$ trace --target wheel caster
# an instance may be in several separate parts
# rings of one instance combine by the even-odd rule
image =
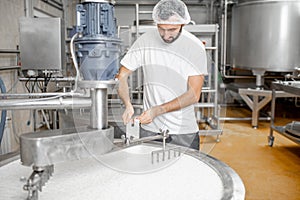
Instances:
[[[274,143],[274,139],[276,139],[272,136],[268,136],[268,144],[271,148],[272,147]]]
[[[216,142],[219,143],[220,141],[220,139],[219,134],[216,139]]]

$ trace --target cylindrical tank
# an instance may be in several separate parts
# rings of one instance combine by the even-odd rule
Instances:
[[[243,182],[235,171],[220,161],[206,154],[193,150],[186,149],[180,156],[174,157],[172,152],[171,158],[163,160],[160,154],[160,160],[153,163],[151,157],[153,151],[161,150],[161,144],[146,144],[138,145],[122,148],[118,147],[113,151],[101,156],[93,155],[89,158],[58,163],[53,166],[55,170],[52,176],[39,193],[40,200],[67,200],[65,199],[79,200],[83,199],[88,200],[102,199],[117,200],[123,199],[138,200],[142,199],[145,200],[186,199],[191,200],[207,199],[212,200],[241,200],[245,199],[245,188]],[[1,179],[0,186],[2,190],[1,195],[2,199],[9,199],[14,200],[25,199],[27,195],[22,189],[25,183],[20,181],[20,177],[28,177],[31,172],[31,168],[20,165],[19,160],[15,160],[1,167],[0,172]]]
[[[254,70],[278,72],[289,72],[300,66],[300,0],[239,0],[237,4],[233,6],[232,13],[231,55],[231,63],[233,67]]]
[[[120,45],[121,43],[120,39],[116,37],[116,20],[114,16],[114,6],[112,1],[94,0],[86,0],[77,5],[77,31],[81,34],[80,38],[76,39],[75,44],[77,44],[78,51],[77,52],[79,59],[80,72],[85,80],[106,80],[113,79],[119,68]]]

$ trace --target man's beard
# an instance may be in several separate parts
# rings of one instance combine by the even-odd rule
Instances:
[[[165,43],[170,43],[168,44],[172,43],[178,39],[181,34],[182,30],[182,27],[181,27],[179,32],[178,33],[175,37],[170,37],[169,40],[165,40],[162,36],[162,38]]]

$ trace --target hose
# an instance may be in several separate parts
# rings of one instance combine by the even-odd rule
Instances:
[[[77,90],[77,86],[79,78],[80,78],[80,74],[78,65],[75,53],[74,41],[75,39],[79,34],[80,33],[76,33],[72,38],[70,44],[70,49],[73,62],[76,72],[75,84],[73,90],[70,92],[75,92]]]
[[[2,140],[4,133],[5,125],[7,112],[6,110],[2,110],[1,115],[0,130],[0,147],[1,145]],[[2,93],[6,93],[6,89],[3,81],[0,77],[0,88]]]

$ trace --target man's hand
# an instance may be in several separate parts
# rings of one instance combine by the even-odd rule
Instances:
[[[145,111],[139,116],[137,118],[140,122],[142,124],[148,124],[152,122],[154,118],[163,113],[164,113],[161,107],[159,106],[155,106]]]
[[[122,116],[123,121],[124,125],[125,125],[130,122],[131,119],[134,113],[134,110],[132,105],[128,105],[125,110]]]

